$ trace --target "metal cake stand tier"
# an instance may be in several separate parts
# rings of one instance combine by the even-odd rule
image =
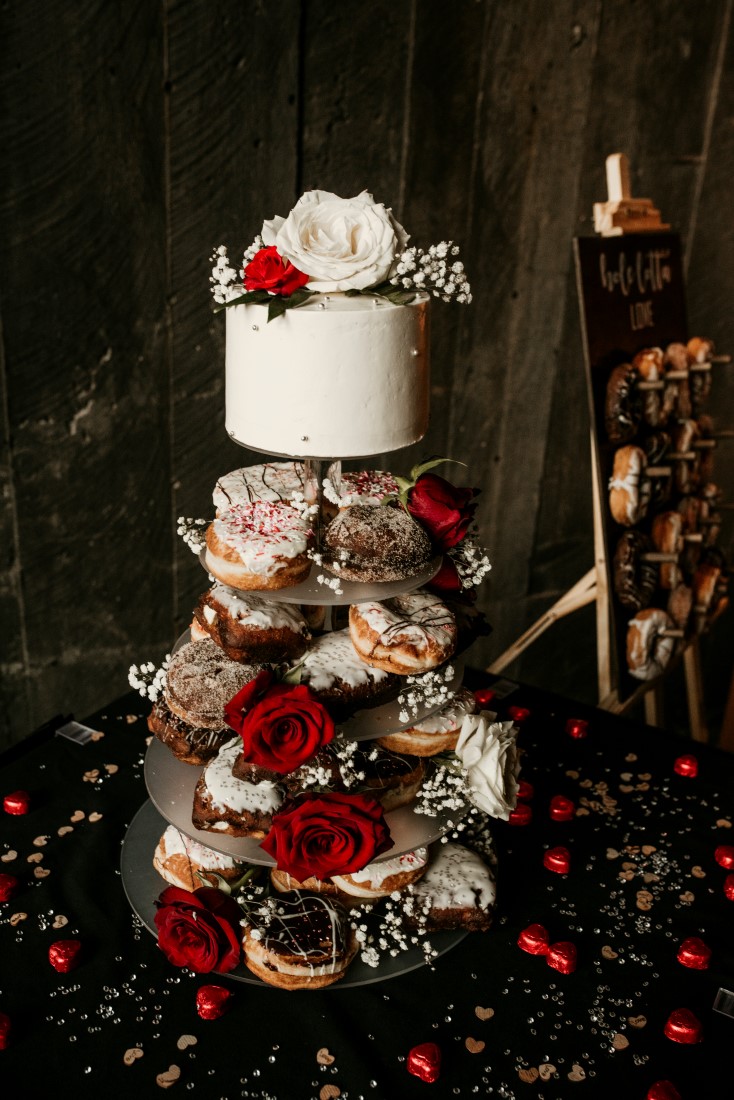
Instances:
[[[131,907],[148,931],[157,936],[154,920],[156,910],[155,901],[168,884],[153,867],[152,858],[158,841],[166,826],[166,820],[160,816],[152,802],[147,801],[137,812],[124,838],[121,855],[121,873],[124,889]],[[423,967],[426,963],[420,948],[414,947],[395,956],[383,955],[377,967],[368,966],[357,956],[350,966],[344,978],[328,988],[345,988],[381,982]],[[466,936],[467,932],[443,932],[431,935],[430,942],[440,956],[452,949]],[[239,982],[272,989],[243,965],[224,976]],[[368,925],[374,918],[368,913],[363,918]]]

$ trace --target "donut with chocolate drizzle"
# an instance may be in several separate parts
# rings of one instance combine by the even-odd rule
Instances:
[[[452,656],[456,648],[457,632],[455,617],[442,600],[426,591],[420,590],[409,594],[398,596],[382,602],[370,601],[350,606],[349,629],[353,644],[361,658],[372,666],[403,675],[409,675],[439,667]]]

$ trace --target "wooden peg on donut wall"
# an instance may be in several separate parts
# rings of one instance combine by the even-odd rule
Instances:
[[[662,223],[660,212],[649,199],[631,197],[629,169],[629,161],[624,153],[613,153],[606,158],[606,174],[608,197],[606,202],[594,203],[593,210],[595,231],[603,236],[618,236],[628,233],[656,232],[670,229],[670,225]]]

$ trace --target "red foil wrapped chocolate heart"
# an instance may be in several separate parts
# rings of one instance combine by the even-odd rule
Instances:
[[[11,1030],[11,1020],[9,1016],[3,1012],[0,1012],[0,1050],[6,1049],[9,1043]]]
[[[510,812],[508,819],[509,824],[515,826],[521,826],[528,825],[532,819],[532,807],[525,802],[519,802]]]
[[[698,773],[698,761],[696,757],[692,755],[683,755],[675,759],[673,767],[675,773],[684,777],[695,777]]]
[[[560,941],[549,946],[546,958],[548,965],[563,974],[569,974],[575,971],[577,962],[577,953],[575,945],[568,941]]]
[[[68,973],[76,968],[80,964],[82,946],[81,941],[74,939],[56,941],[50,946],[48,953],[49,961],[58,973]]]
[[[491,689],[479,689],[474,692],[474,696],[477,703],[480,707],[488,706],[495,698],[495,692]]]
[[[734,874],[728,874],[724,881],[724,893],[726,898],[731,901],[734,901]]]
[[[570,820],[574,817],[575,811],[575,805],[572,800],[562,795],[557,795],[552,797],[549,807],[549,813],[551,820],[559,822],[565,822]]]
[[[411,1049],[408,1056],[407,1067],[410,1073],[427,1083],[433,1083],[439,1078],[441,1062],[441,1051],[437,1044],[432,1042],[426,1042]]]
[[[9,874],[0,873],[0,902],[5,902],[10,900],[17,893],[20,883],[16,876]]]
[[[520,778],[518,785],[517,798],[522,801],[527,801],[532,799],[535,793],[533,785],[528,781]]]
[[[530,717],[531,711],[527,708],[515,705],[508,707],[507,716],[517,723],[521,723],[525,721]]]
[[[708,968],[712,952],[703,940],[697,937],[690,937],[683,940],[679,947],[677,954],[677,960],[683,965],[691,969],[703,970]]]
[[[682,1100],[681,1096],[679,1092],[672,1082],[665,1080],[660,1080],[652,1085],[649,1089],[646,1095],[646,1100]]]
[[[4,796],[3,805],[5,812],[12,815],[23,815],[28,813],[30,808],[30,796],[27,790],[18,790]]]
[[[524,951],[533,955],[547,955],[549,944],[549,935],[545,927],[537,923],[530,925],[521,932],[517,941],[518,946]]]
[[[570,866],[570,850],[562,845],[548,850],[544,853],[543,860],[544,867],[556,873],[564,874],[568,873]]]
[[[228,1011],[233,995],[231,991],[219,985],[213,984],[207,984],[199,987],[196,994],[196,1009],[199,1016],[204,1020],[214,1020],[220,1018]]]
[[[572,737],[576,739],[581,739],[588,736],[588,723],[585,719],[569,718],[566,723],[566,732]]]
[[[673,1041],[685,1045],[695,1044],[701,1041],[703,1029],[700,1021],[689,1009],[681,1008],[672,1012],[667,1021],[664,1028],[664,1034]]]
[[[718,864],[728,870],[734,869],[734,846],[722,845],[715,848],[714,856]]]

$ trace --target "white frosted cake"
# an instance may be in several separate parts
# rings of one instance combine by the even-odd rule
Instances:
[[[226,360],[226,430],[235,441],[259,452],[322,458],[368,456],[398,449],[420,440],[427,430],[429,413],[428,294],[419,294],[412,303],[396,305],[378,295],[316,294],[305,303],[268,323],[266,304],[235,305],[227,309]]]

